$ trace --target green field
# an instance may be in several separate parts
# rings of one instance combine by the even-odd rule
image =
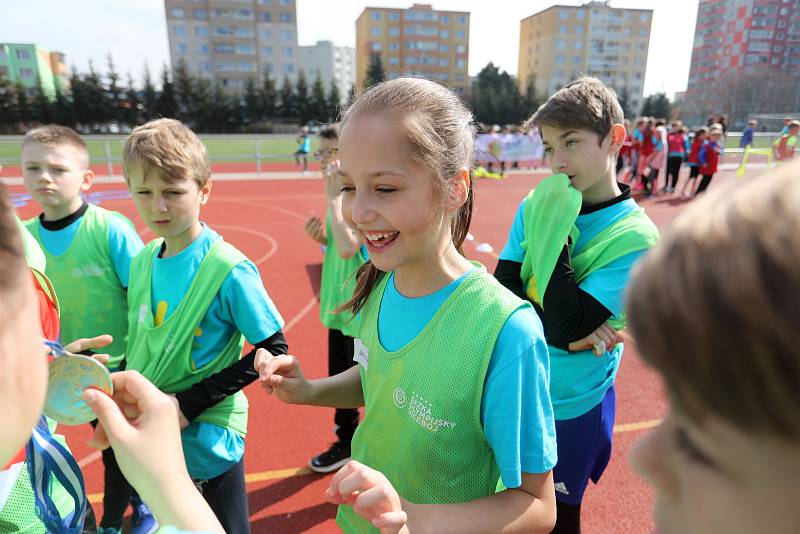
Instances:
[[[263,161],[276,162],[288,162],[293,161],[293,154],[299,146],[294,137],[281,137],[277,136],[261,137],[239,137],[233,136],[226,138],[216,136],[209,138],[200,136],[207,148],[212,162],[256,162],[256,142],[258,146],[258,153]],[[106,136],[102,139],[87,139],[91,160],[95,163],[105,162],[106,141],[113,161],[121,162],[123,143],[125,136]],[[0,136],[0,164],[11,165],[18,164],[20,156],[20,138],[11,138]],[[311,143],[311,155],[316,151],[318,143],[316,138],[312,136]]]

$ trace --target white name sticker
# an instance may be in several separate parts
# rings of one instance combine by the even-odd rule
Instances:
[[[368,349],[360,339],[354,339],[354,355],[353,360],[364,367],[365,370],[368,369]]]

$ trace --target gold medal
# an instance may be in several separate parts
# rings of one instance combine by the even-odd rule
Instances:
[[[77,425],[86,423],[96,418],[93,412],[81,397],[83,391],[88,388],[93,388],[101,391],[109,395],[113,394],[113,385],[109,371],[102,363],[88,356],[65,353],[48,364],[48,387],[43,411],[45,415],[60,423],[68,425]]]

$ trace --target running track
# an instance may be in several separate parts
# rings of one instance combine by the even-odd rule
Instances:
[[[268,291],[286,321],[285,333],[292,353],[301,358],[307,377],[326,375],[326,332],[319,322],[317,297],[322,256],[320,247],[304,235],[303,224],[311,212],[321,216],[326,206],[320,180],[300,177],[294,180],[216,181],[202,218],[257,263]],[[256,533],[337,532],[334,506],[325,502],[322,494],[330,477],[311,474],[304,466],[309,458],[325,449],[333,438],[333,410],[309,407],[287,406],[265,395],[255,383],[245,390],[250,401],[250,423],[245,456],[252,530]],[[584,533],[647,533],[654,529],[650,513],[654,496],[644,483],[633,474],[626,459],[633,443],[665,414],[666,403],[658,377],[643,365],[631,343],[627,346],[617,381],[617,411],[613,456],[599,485],[588,487],[583,508]],[[546,174],[515,174],[501,181],[481,180],[476,184],[476,208],[471,231],[475,239],[465,246],[467,255],[493,269],[520,200]],[[87,447],[90,426],[60,427],[84,469],[89,496],[99,516],[102,512],[102,463],[97,452]],[[92,193],[102,193],[101,206],[125,213],[136,225],[145,242],[154,237],[137,217],[131,200],[124,197],[124,183],[94,185]],[[658,197],[640,202],[662,230],[686,204],[671,197]],[[30,204],[18,208],[21,218],[30,217],[38,211]],[[732,178],[732,171],[719,173],[715,183]],[[478,244],[489,244],[494,252],[477,252]],[[11,192],[21,193],[20,186],[12,186]]]

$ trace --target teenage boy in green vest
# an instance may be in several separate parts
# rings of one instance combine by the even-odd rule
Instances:
[[[338,174],[338,133],[336,125],[323,127],[319,133],[319,150],[317,154],[324,179],[327,202],[327,210],[325,224],[315,215],[306,222],[305,230],[310,237],[325,247],[320,290],[320,320],[328,329],[328,370],[330,376],[335,376],[353,366],[355,323],[348,314],[333,312],[341,305],[351,299],[355,284],[355,272],[366,259],[366,250],[353,231],[344,221],[341,210],[342,197]],[[338,469],[350,459],[351,441],[359,421],[359,410],[355,408],[337,408],[335,412],[335,430],[338,440],[327,450],[309,460],[309,468],[316,472],[325,473]]]
[[[267,293],[255,264],[200,220],[200,208],[207,203],[211,189],[210,162],[204,145],[194,133],[177,120],[158,119],[137,127],[124,143],[123,172],[141,220],[158,236],[132,261],[129,293],[129,338],[126,354],[128,369],[137,370],[166,393],[173,394],[182,416],[182,443],[189,473],[229,534],[249,532],[249,516],[243,466],[244,440],[247,428],[248,403],[242,389],[258,377],[254,364],[255,349],[242,358],[245,340],[274,354],[285,354],[287,347],[281,330],[284,322]]]
[[[610,458],[615,410],[614,382],[624,347],[615,333],[625,326],[623,295],[632,265],[658,240],[657,228],[632,199],[629,186],[615,181],[615,160],[625,137],[622,111],[613,91],[594,78],[581,78],[553,95],[534,115],[528,124],[539,128],[553,171],[557,174],[543,181],[523,200],[511,228],[509,239],[499,258],[495,276],[509,289],[532,303],[543,321],[550,356],[551,372],[550,391],[555,415],[558,458],[554,473],[558,515],[555,532],[579,533],[581,500],[589,479],[597,483]]]
[[[45,273],[53,283],[62,305],[61,338],[67,341],[109,334],[114,341],[104,349],[111,357],[107,365],[112,371],[121,367],[127,338],[127,290],[131,260],[142,248],[142,243],[131,222],[120,213],[110,211],[84,201],[83,195],[92,186],[93,174],[89,166],[89,153],[85,141],[72,129],[56,125],[45,125],[29,131],[22,142],[23,181],[29,194],[42,208],[41,215],[25,222],[27,228],[40,244],[45,254],[47,266]],[[104,511],[120,509],[119,523],[103,521],[100,526],[113,532],[121,527],[121,515],[130,500],[130,493],[109,483],[113,480],[107,474],[104,495]],[[133,534],[145,534],[153,530],[155,522],[147,506],[134,495]],[[106,474],[119,470],[107,451],[103,457]]]

